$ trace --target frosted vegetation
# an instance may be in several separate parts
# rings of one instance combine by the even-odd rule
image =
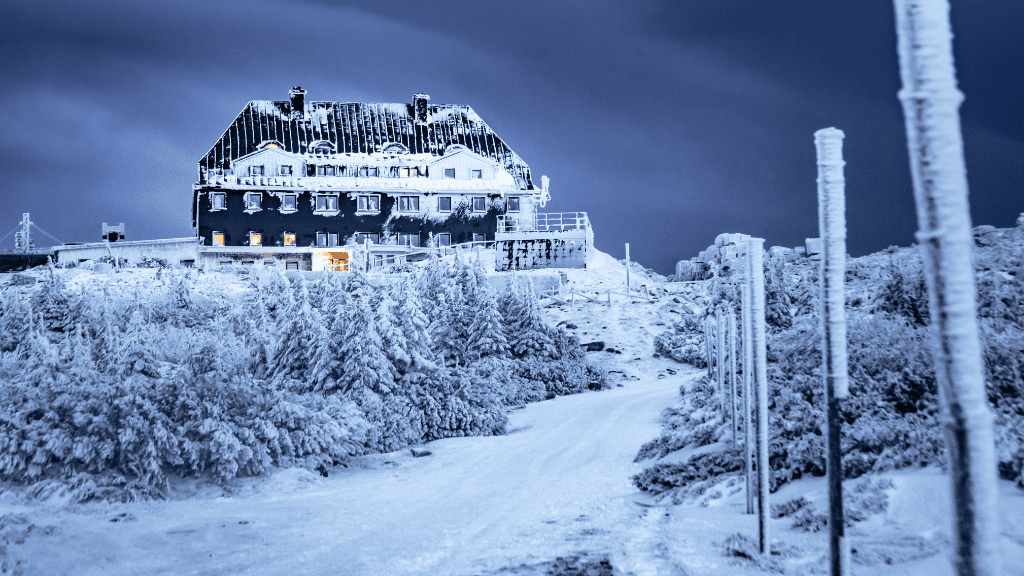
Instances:
[[[527,286],[495,294],[480,268],[434,262],[401,280],[375,287],[362,273],[326,275],[316,281],[292,280],[277,272],[256,276],[162,268],[98,276],[81,270],[43,269],[17,276],[0,290],[0,451],[0,479],[33,486],[32,492],[43,497],[61,489],[78,502],[96,498],[124,500],[166,496],[170,477],[207,475],[223,482],[240,475],[259,475],[274,466],[299,466],[322,471],[366,452],[388,452],[445,437],[503,434],[509,406],[605,386],[603,372],[589,365],[576,339],[542,321],[534,292]]]
[[[895,248],[846,262],[846,285],[850,394],[842,403],[843,431],[842,449],[845,478],[855,478],[867,473],[945,462],[945,448],[927,330],[930,319],[918,249]],[[768,350],[770,465],[772,490],[804,475],[821,476],[825,474],[825,401],[821,375],[821,335],[817,319],[818,263],[783,265],[780,259],[765,261]],[[1002,230],[980,227],[975,230],[973,259],[977,283],[978,316],[983,344],[987,395],[995,416],[996,448],[1000,475],[1024,488],[1024,296],[1024,227]],[[742,474],[743,451],[726,440],[731,425],[720,418],[722,408],[713,383],[704,378],[681,390],[682,403],[665,412],[663,435],[643,446],[636,460],[659,459],[681,449],[715,445],[722,449],[707,448],[686,459],[656,463],[634,479],[639,488],[680,500],[701,493],[724,476]],[[655,340],[658,352],[701,368],[706,367],[701,317],[687,316]],[[714,302],[726,300],[739,307],[738,288],[722,281],[713,288]]]

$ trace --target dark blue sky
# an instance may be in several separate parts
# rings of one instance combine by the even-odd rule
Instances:
[[[916,228],[902,114],[896,95],[899,87],[892,2],[882,0],[761,2],[756,0],[575,2],[521,0],[514,2],[317,1],[35,2],[1,0],[0,5],[0,235],[7,233],[27,210],[39,226],[65,241],[98,241],[101,222],[125,222],[130,239],[190,236],[191,189],[198,161],[250,99],[286,99],[290,86],[303,85],[311,100],[408,102],[416,91],[430,93],[433,103],[469,104],[539,174],[552,178],[550,211],[587,211],[594,226],[597,248],[621,258],[627,241],[634,259],[665,273],[712,242],[720,232],[742,232],[766,238],[768,245],[794,246],[817,233],[814,130],[833,125],[845,131],[849,253],[858,256],[893,244],[910,245]],[[954,3],[953,18],[958,79],[967,99],[961,110],[974,223],[1008,227],[1024,209],[1024,34],[1024,3],[1017,0]]]

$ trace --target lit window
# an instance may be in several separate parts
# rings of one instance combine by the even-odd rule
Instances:
[[[224,232],[214,231],[212,234],[212,244],[215,246],[225,246],[225,236]]]
[[[471,171],[471,178],[474,179],[482,179],[482,171],[483,170],[477,169]]]
[[[410,177],[410,168],[406,167],[403,167],[399,169],[399,176],[405,178]]]
[[[338,196],[316,196],[316,211],[320,212],[337,211],[338,209]]]
[[[299,262],[294,260],[288,260],[290,261],[286,261],[286,270],[299,270]]]
[[[420,247],[420,234],[410,234],[398,233],[398,244],[403,246]]]
[[[296,246],[296,233],[284,233],[284,246]]]
[[[403,196],[399,198],[399,212],[419,212],[419,197],[413,196]]]
[[[507,212],[520,212],[520,197],[507,197]]]
[[[245,197],[245,202],[246,210],[260,210],[262,202],[262,193],[247,193]]]
[[[451,245],[450,237],[450,233],[442,233],[437,235],[437,240],[438,246],[443,247]]]
[[[328,246],[330,247],[334,247],[338,246],[338,234],[334,233],[330,233],[329,235],[328,233]]]
[[[474,233],[472,237],[473,238],[473,242],[481,242],[485,241],[485,235],[483,234]]]
[[[322,247],[327,247],[327,233],[322,233],[318,232],[316,236],[317,236],[317,246]]]
[[[456,172],[454,168],[448,168],[444,169],[444,178],[447,179],[455,179],[456,177]]]
[[[283,165],[279,167],[279,174],[283,176],[291,176],[293,173],[293,167],[290,165]]]
[[[250,166],[250,176],[264,176],[264,165],[257,165],[259,166],[253,165],[255,166]]]
[[[292,212],[297,210],[297,195],[284,195],[282,201],[282,205],[281,210],[285,212]]]
[[[249,232],[249,242],[250,246],[258,246],[262,245],[262,234],[258,232]]]
[[[379,212],[380,208],[380,199],[379,195],[369,195],[367,196],[358,196],[357,203],[357,211],[362,212]]]
[[[210,197],[212,210],[222,210],[226,209],[226,193],[211,193]]]
[[[438,212],[452,212],[452,197],[438,197]]]
[[[472,197],[472,208],[473,212],[487,212],[486,197]]]

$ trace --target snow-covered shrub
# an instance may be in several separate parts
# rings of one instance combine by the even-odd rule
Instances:
[[[705,338],[701,318],[695,315],[682,315],[682,317],[672,328],[661,333],[654,340],[655,350],[660,354],[671,358],[679,362],[686,363],[698,368],[707,368],[707,362],[705,347]]]

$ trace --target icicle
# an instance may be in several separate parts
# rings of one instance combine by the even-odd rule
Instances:
[[[955,517],[954,531],[956,542],[953,564],[960,576],[993,576],[999,573],[1001,554],[992,413],[987,401],[976,314],[975,289],[970,253],[972,239],[966,176],[958,110],[963,97],[955,82],[948,0],[895,0],[898,46],[902,86],[898,95],[903,105],[919,229],[917,236],[924,268],[932,320],[932,353],[946,433]]]

